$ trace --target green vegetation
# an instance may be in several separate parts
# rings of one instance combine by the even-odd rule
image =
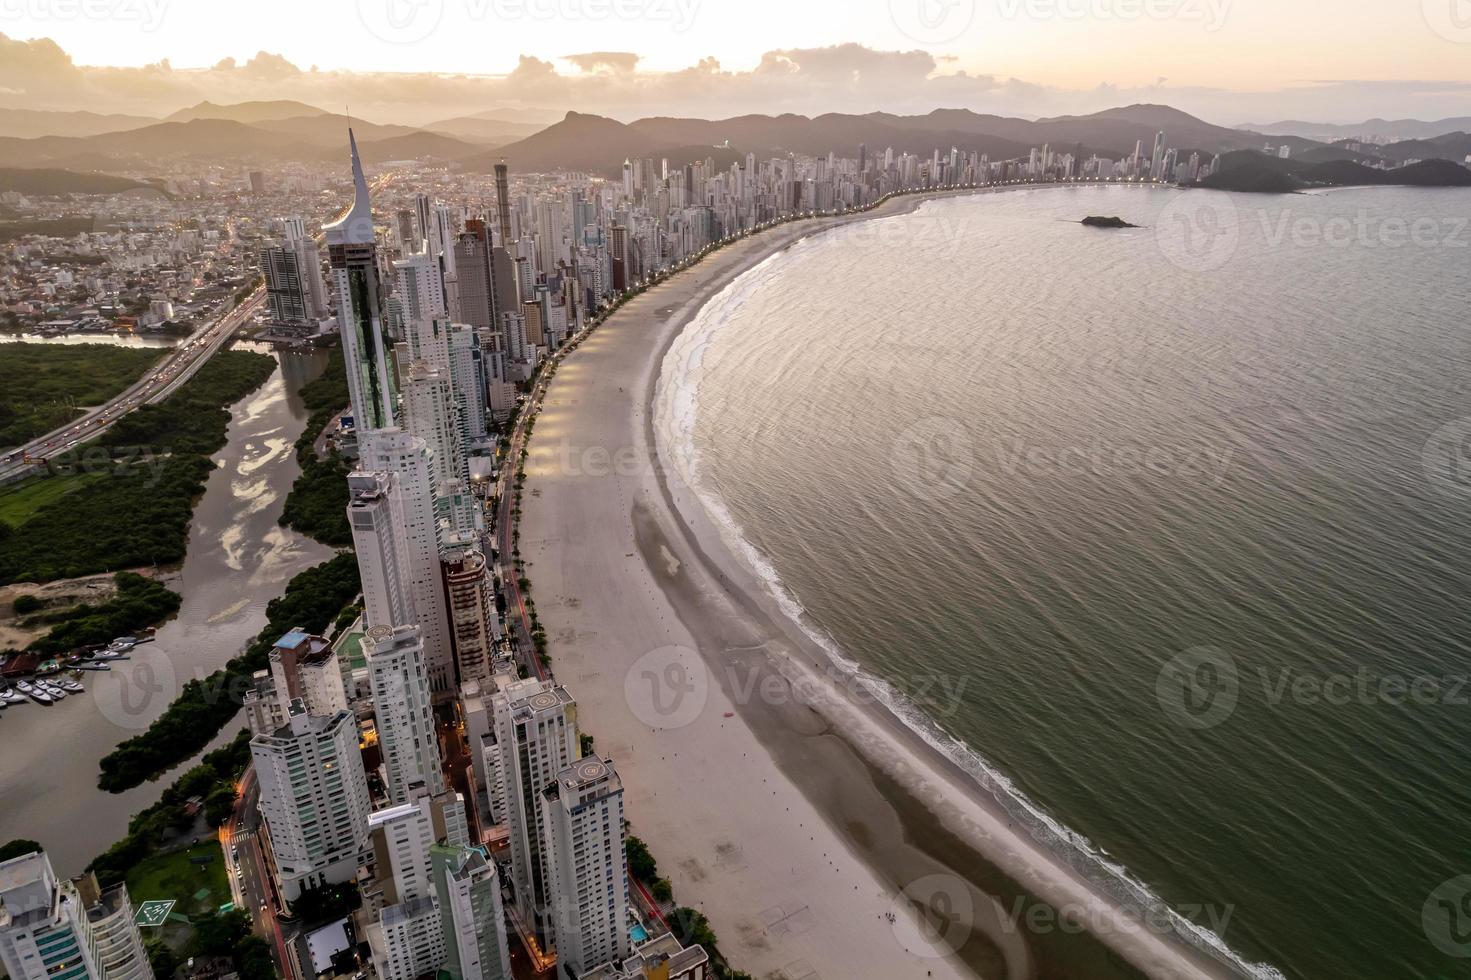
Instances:
[[[193,923],[193,934],[184,948],[184,953],[191,958],[223,958],[231,961],[240,980],[275,980],[275,971],[268,942],[252,933],[250,919],[244,910],[237,909],[223,914],[213,912],[202,916]]]
[[[227,350],[216,355],[188,382],[161,404],[140,407],[94,443],[51,460],[51,469],[73,480],[70,491],[42,504],[19,526],[0,525],[0,585],[21,580],[43,582],[142,565],[174,563],[183,560],[194,503],[214,465],[209,455],[225,444],[230,414],[227,408],[264,382],[276,365],[271,356]]]
[[[335,620],[341,610],[356,597],[361,586],[355,557],[347,552],[295,575],[282,595],[267,604],[267,624],[243,654],[230,660],[225,667],[200,680],[188,681],[178,697],[146,731],[127,740],[101,760],[100,788],[115,793],[130,789],[170,768],[203,747],[235,716],[253,673],[267,667],[269,650],[280,637],[295,626],[319,633]]]
[[[6,345],[0,363],[0,448],[19,445],[62,426],[77,417],[81,407],[103,404],[138,380],[167,352],[162,348],[136,348],[97,344],[68,345],[17,343]]]
[[[13,612],[17,615],[27,615],[37,611],[42,608],[42,602],[38,597],[28,594],[23,594],[16,597],[12,604]]]
[[[82,646],[104,643],[114,638],[157,623],[178,610],[181,600],[179,595],[156,581],[131,572],[121,572],[116,575],[117,594],[108,601],[95,605],[85,603],[42,616],[44,623],[56,623],[45,636],[31,644],[30,649],[45,654],[65,653]]]
[[[126,880],[129,894],[135,906],[150,900],[178,900],[174,912],[193,918],[214,911],[221,905],[232,901],[223,854],[218,839],[211,837],[187,848],[158,853],[142,860],[127,871]],[[208,890],[208,894],[196,897],[198,893]]]
[[[41,846],[38,842],[27,839],[13,839],[0,846],[0,863],[14,858],[42,850]]]
[[[142,406],[120,419],[99,441],[100,445],[115,452],[130,449],[146,449],[155,454],[211,454],[225,445],[231,413],[227,407],[262,385],[275,370],[276,360],[268,355],[245,351],[222,351],[210,359],[190,381],[160,403]]]
[[[162,795],[158,803],[141,811],[130,820],[128,834],[88,865],[86,870],[93,871],[104,888],[127,879],[135,867],[154,854],[165,839],[182,835],[195,825],[195,817],[187,812],[187,802],[193,797],[207,797],[223,784],[232,792],[236,781],[250,760],[248,730],[243,729],[230,743],[203,756],[199,764],[184,772]]]
[[[302,387],[299,394],[310,413],[305,429],[296,442],[295,450],[301,473],[294,482],[283,507],[280,523],[327,545],[338,547],[351,546],[352,538],[346,515],[348,493],[346,479],[351,467],[333,450],[323,459],[314,450],[315,439],[338,412],[349,404],[349,395],[341,346],[332,349],[327,366],[322,375]]]
[[[29,479],[0,488],[0,522],[14,528],[23,524],[41,509],[91,482],[104,478],[108,474],[100,472],[61,474]]]

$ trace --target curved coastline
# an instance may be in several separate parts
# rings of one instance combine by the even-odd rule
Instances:
[[[662,465],[674,469],[681,495],[665,479],[666,503],[678,514],[703,557],[729,578],[736,572],[744,574],[743,588],[757,596],[752,603],[789,630],[806,657],[821,653],[813,665],[842,685],[859,685],[869,696],[847,698],[866,707],[897,737],[940,758],[932,760],[951,777],[966,780],[1003,810],[1009,825],[1016,823],[1063,868],[1079,876],[1125,910],[1168,925],[1175,938],[1216,961],[1231,974],[1262,980],[1277,980],[1283,975],[1272,966],[1248,962],[1212,931],[1179,915],[1124,867],[1113,862],[1089,840],[1033,802],[975,748],[954,737],[883,678],[869,672],[844,653],[838,641],[810,621],[799,598],[792,593],[769,558],[749,540],[717,490],[702,480],[694,437],[704,348],[728,326],[732,313],[744,296],[784,273],[778,264],[797,248],[820,241],[828,229],[820,229],[778,249],[737,274],[667,341],[657,381],[649,400],[649,427]],[[886,762],[855,739],[852,746],[877,766]],[[919,209],[929,198],[904,211],[872,218],[892,217]]]
[[[861,216],[793,223],[737,243],[705,278],[706,262],[648,291],[602,325],[552,383],[527,468],[542,498],[527,501],[522,548],[531,551],[538,589],[550,585],[557,600],[541,604],[560,674],[572,686],[602,752],[640,760],[660,750],[660,773],[624,773],[636,833],[649,825],[643,804],[680,795],[670,768],[684,751],[712,754],[737,737],[755,741],[842,846],[866,866],[851,890],[871,915],[873,881],[881,882],[880,905],[919,918],[930,895],[915,895],[908,885],[935,878],[971,904],[961,939],[931,918],[943,941],[920,953],[910,948],[912,934],[890,924],[898,943],[873,939],[854,907],[828,910],[862,931],[838,939],[859,946],[858,973],[836,948],[823,949],[822,975],[868,975],[891,946],[907,965],[922,956],[937,975],[1030,977],[1068,969],[1061,975],[1211,977],[1276,974],[1239,963],[1204,937],[1139,924],[1140,894],[1110,894],[1100,887],[1094,868],[1032,838],[951,750],[862,683],[862,696],[839,690],[854,666],[800,625],[800,611],[756,571],[762,559],[749,550],[741,561],[678,464],[662,465],[674,445],[657,420],[666,359],[710,307],[761,266],[808,237],[848,223],[906,214],[947,193],[899,198]],[[666,740],[630,703],[626,682],[636,658],[687,637],[707,665],[713,707]],[[675,889],[707,911],[736,967],[753,971],[788,968],[790,937],[730,891],[703,887],[708,870],[681,859]],[[1090,928],[1091,938],[1026,927],[998,898],[1018,891],[1076,913]],[[619,475],[615,502],[602,475],[569,464],[569,449],[632,449],[640,472]],[[694,844],[688,813],[658,813],[652,846],[661,860]],[[601,575],[629,590],[612,615],[643,620],[619,630],[582,607]],[[739,691],[742,670],[753,681],[777,681],[796,696],[778,700]],[[595,514],[558,514],[565,508],[603,507],[631,525],[625,529],[591,528]],[[545,465],[547,431],[562,439],[562,465]],[[647,578],[647,610],[623,609],[637,598],[640,572]],[[604,367],[637,374],[612,391]],[[627,410],[627,431],[606,421],[606,414]],[[704,743],[696,729],[706,725],[719,729]],[[772,779],[763,774],[756,789],[764,794]],[[723,698],[732,710],[713,718]],[[751,783],[764,770],[754,759]],[[890,837],[871,839],[880,825]]]

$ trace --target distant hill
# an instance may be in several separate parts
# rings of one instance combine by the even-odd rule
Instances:
[[[1391,170],[1372,169],[1350,160],[1337,160],[1319,163],[1286,160],[1250,151],[1243,151],[1223,156],[1220,171],[1202,181],[1202,186],[1214,189],[1256,193],[1285,193],[1316,186],[1371,186],[1394,185],[1431,187],[1471,187],[1471,169],[1446,160],[1431,160]]]
[[[135,128],[156,123],[157,119],[149,117],[118,114],[102,114],[86,111],[55,111],[0,108],[0,132],[9,137],[30,138],[49,136],[63,136],[82,137]]]
[[[544,124],[516,122],[500,119],[485,119],[472,116],[463,116],[441,120],[425,125],[423,129],[472,142],[478,142],[495,146],[504,145],[526,138],[545,128]]]
[[[1291,120],[1262,125],[1248,124],[1239,128],[1269,135],[1296,135],[1324,142],[1373,137],[1396,140],[1427,139],[1443,134],[1458,131],[1471,131],[1471,117],[1457,117],[1432,122],[1412,119],[1388,120],[1377,118],[1351,124],[1330,124]]]
[[[522,172],[547,172],[560,169],[580,170],[609,175],[619,172],[624,159],[655,155],[662,149],[674,147],[675,143],[653,139],[616,120],[589,114],[569,112],[563,120],[526,138],[495,150],[470,157],[463,162],[465,169],[475,172],[490,172],[497,161],[504,157],[512,168]]]
[[[126,178],[95,172],[84,173],[61,169],[39,168],[0,168],[0,192],[15,191],[24,194],[42,196],[112,194],[135,190],[157,190],[150,185]]]
[[[231,120],[203,118],[182,122],[165,122],[125,131],[84,138],[58,137],[23,139],[0,137],[0,164],[27,167],[61,167],[69,169],[98,169],[109,166],[142,164],[164,158],[229,159],[236,162],[267,164],[283,160],[310,162],[341,158],[346,146],[347,119],[324,114],[304,123],[292,119],[249,125]],[[366,161],[420,157],[455,159],[481,151],[481,147],[448,137],[402,127],[364,125],[358,132],[360,149]]]
[[[187,122],[202,119],[220,119],[249,124],[297,117],[327,114],[324,110],[295,100],[277,100],[273,101],[250,101],[226,105],[203,101],[191,107],[180,110],[164,118],[169,122]]]

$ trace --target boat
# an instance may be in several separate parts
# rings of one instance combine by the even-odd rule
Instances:
[[[25,696],[18,691],[7,687],[0,691],[0,700],[7,704],[16,704],[24,702],[26,700]]]
[[[38,666],[35,673],[37,677],[51,676],[60,672],[62,668],[60,662],[55,659],[49,659]]]
[[[85,689],[83,685],[78,681],[71,678],[61,680],[58,684],[61,688],[68,693],[83,693]]]
[[[67,696],[66,692],[55,684],[47,683],[38,683],[36,686],[45,693],[52,697],[56,701],[62,700]]]
[[[102,662],[96,663],[88,663],[76,665],[78,670],[93,671],[106,671],[111,669],[110,664]]]
[[[51,696],[39,688],[29,682],[21,681],[16,685],[18,690],[38,703],[44,705],[51,705],[54,700]]]

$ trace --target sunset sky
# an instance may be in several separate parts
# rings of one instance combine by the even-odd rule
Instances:
[[[1304,114],[1345,121],[1371,114],[1471,114],[1471,0],[1087,0],[851,0],[838,4],[759,0],[259,0],[233,6],[212,0],[0,0],[0,32],[16,40],[52,39],[78,66],[149,66],[166,59],[173,70],[240,66],[264,51],[306,71],[508,74],[532,57],[550,66],[561,83],[592,72],[622,76],[605,94],[609,113],[636,114],[643,96],[626,87],[635,77],[701,70],[689,85],[691,97],[725,80],[822,69],[822,85],[806,92],[830,101],[835,85],[882,108],[909,109],[927,101],[1025,115],[1085,110],[1123,101],[1166,101],[1232,123]],[[15,78],[20,49],[0,43],[0,99],[42,94]],[[771,97],[774,109],[793,109],[801,94],[763,89],[715,99],[743,112]],[[679,109],[677,85],[668,85],[656,98],[660,111]],[[569,95],[574,89],[531,88],[517,102]],[[810,54],[844,44],[857,59]],[[615,53],[611,58],[566,60],[587,52]],[[808,52],[794,64],[772,52]],[[148,98],[167,99],[158,78]]]

